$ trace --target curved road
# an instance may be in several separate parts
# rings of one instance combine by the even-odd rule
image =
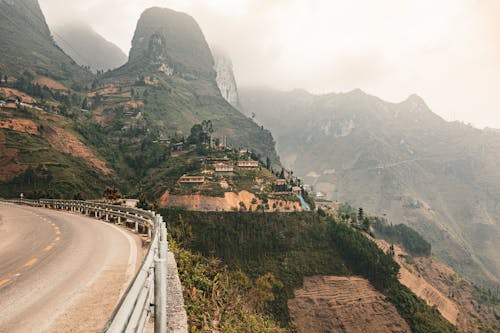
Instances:
[[[100,331],[108,320],[121,296],[138,269],[142,254],[140,237],[128,231],[111,224],[89,218],[82,215],[46,209],[12,205],[0,202],[0,332],[84,332]]]

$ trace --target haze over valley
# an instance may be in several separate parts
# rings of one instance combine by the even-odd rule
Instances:
[[[332,332],[429,333],[495,333],[500,329],[500,173],[500,118],[499,114],[500,58],[498,2],[491,0],[402,1],[398,0],[365,1],[161,0],[72,1],[62,6],[59,0],[0,0],[0,304],[0,332],[50,331],[157,332],[277,332],[317,333]]]

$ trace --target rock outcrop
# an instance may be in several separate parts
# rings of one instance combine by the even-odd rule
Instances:
[[[215,66],[215,70],[217,74],[217,84],[221,93],[221,94],[226,101],[236,108],[240,109],[240,104],[238,91],[236,82],[233,70],[233,65],[231,59],[219,49],[215,48],[212,48],[212,53],[214,58]]]
[[[215,78],[212,55],[204,36],[197,22],[189,15],[169,9],[154,7],[146,10],[140,17],[132,42],[132,46],[129,56],[129,65],[135,65],[137,70],[146,71],[150,69],[170,68],[174,74],[180,75],[188,79],[211,79]]]

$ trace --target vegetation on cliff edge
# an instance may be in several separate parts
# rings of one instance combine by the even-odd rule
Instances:
[[[267,301],[264,307],[265,312],[291,331],[293,330],[287,307],[287,300],[293,296],[293,290],[302,286],[304,276],[321,275],[359,275],[366,278],[393,303],[414,332],[456,332],[455,328],[440,315],[437,309],[429,307],[426,303],[398,282],[397,277],[399,266],[390,256],[382,252],[377,246],[358,231],[341,222],[336,216],[321,217],[315,213],[270,214],[226,212],[199,213],[174,209],[160,210],[168,222],[172,235],[188,248],[210,258],[220,258],[232,272],[242,271],[252,279],[271,273],[283,286],[274,291],[274,299]]]

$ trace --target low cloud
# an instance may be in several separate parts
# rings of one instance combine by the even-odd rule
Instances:
[[[449,120],[462,120],[480,126],[500,126],[500,100],[497,96],[500,83],[500,0],[418,0],[354,0],[350,1],[330,0],[147,0],[73,0],[61,6],[60,0],[39,0],[51,26],[66,21],[81,20],[89,23],[98,32],[128,52],[136,23],[142,11],[150,6],[161,6],[187,12],[198,21],[210,43],[222,47],[233,60],[235,72],[241,86],[267,86],[279,89],[303,88],[314,92],[343,91],[359,88],[390,101],[401,101],[414,92],[423,96],[434,111]]]

